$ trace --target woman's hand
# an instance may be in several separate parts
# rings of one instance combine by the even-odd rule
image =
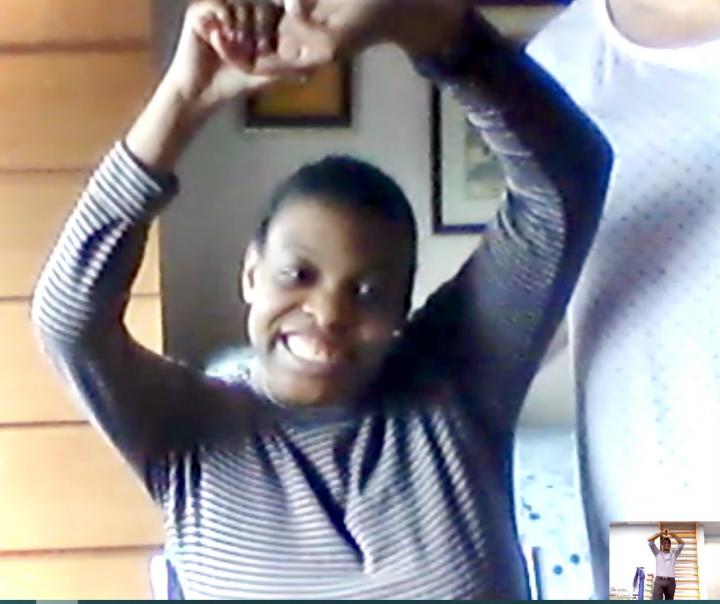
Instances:
[[[196,0],[188,6],[174,57],[154,95],[127,135],[126,143],[132,152],[149,167],[161,170],[172,170],[179,156],[194,133],[207,117],[225,101],[256,92],[292,74],[303,75],[298,69],[279,60],[276,52],[279,21],[283,12],[281,7],[266,3],[259,5],[243,0],[232,4],[221,0]]]
[[[270,85],[285,74],[278,64],[274,73],[259,74],[255,63],[275,53],[277,27],[281,16],[281,9],[269,3],[255,4],[244,0],[233,4],[219,0],[196,0],[188,7],[174,57],[161,85],[166,89],[174,91],[180,99],[201,111],[211,110],[225,101],[240,95],[252,93]]]
[[[287,15],[283,20],[280,30],[282,38],[284,32],[288,32],[288,40],[302,42],[307,38],[298,32],[299,22],[325,35],[327,44],[332,49],[324,48],[319,60],[327,60],[328,55],[348,56],[375,44],[386,42],[397,44],[411,55],[431,54],[442,50],[460,30],[465,9],[469,4],[468,0],[272,0],[284,8]],[[309,59],[310,51],[306,50],[305,66],[312,64]],[[284,54],[282,44],[279,53]]]

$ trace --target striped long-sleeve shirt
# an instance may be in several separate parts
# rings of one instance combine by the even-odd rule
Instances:
[[[366,399],[348,408],[292,409],[271,404],[247,383],[225,384],[139,346],[123,328],[122,315],[141,256],[149,224],[177,190],[174,176],[152,174],[119,143],[96,170],[46,265],[35,294],[32,313],[47,352],[84,401],[95,421],[141,476],[166,515],[167,547],[187,598],[526,598],[526,575],[514,525],[510,467],[512,434],[519,409],[541,356],[560,319],[598,223],[610,157],[603,139],[551,80],[518,51],[507,48],[476,23],[468,25],[457,47],[476,52],[458,52],[434,72],[466,104],[470,119],[502,161],[508,177],[508,199],[469,260],[412,319]]]

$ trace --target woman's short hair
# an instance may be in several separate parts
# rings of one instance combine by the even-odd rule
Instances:
[[[413,282],[417,263],[417,226],[410,202],[397,182],[383,171],[369,163],[346,155],[330,155],[318,161],[304,165],[279,184],[273,192],[255,233],[254,240],[261,250],[264,246],[271,223],[281,209],[299,198],[313,198],[332,207],[344,207],[360,212],[369,213],[398,226],[405,231],[411,254],[409,272],[409,290],[405,306],[409,308]]]

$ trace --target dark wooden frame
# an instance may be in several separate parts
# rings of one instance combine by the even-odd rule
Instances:
[[[431,90],[430,102],[431,114],[430,148],[431,156],[431,205],[433,234],[474,234],[481,233],[487,224],[481,222],[463,223],[446,223],[444,219],[443,182],[443,168],[442,103],[440,90],[433,86]],[[557,11],[568,1],[556,0],[493,0],[479,2],[478,6],[482,9],[487,8],[497,13],[505,7],[509,8],[526,7],[530,9],[541,9],[552,8]],[[523,44],[536,32],[532,29],[526,31],[523,24],[520,29],[505,33],[518,40],[518,44]]]
[[[432,195],[431,200],[432,208],[432,226],[434,234],[472,234],[481,233],[487,224],[480,222],[474,223],[447,223],[444,218],[443,199],[443,168],[442,161],[443,157],[442,116],[442,110],[441,93],[439,89],[433,86],[431,90],[430,104],[431,108],[431,155]]]
[[[351,128],[353,120],[353,71],[351,62],[345,62],[331,67],[339,71],[339,88],[334,91],[327,91],[339,95],[337,104],[340,110],[334,113],[319,113],[305,112],[300,107],[296,113],[269,114],[258,112],[259,99],[253,97],[246,101],[244,109],[244,124],[247,129],[281,129],[336,128]],[[285,94],[283,91],[270,90],[259,95]],[[317,85],[312,80],[304,86]]]
[[[469,234],[482,232],[485,226],[481,223],[446,224],[444,220],[442,186],[443,173],[442,168],[443,151],[441,125],[442,118],[441,111],[441,91],[434,85],[431,89],[431,163],[432,185],[432,226],[434,234]]]

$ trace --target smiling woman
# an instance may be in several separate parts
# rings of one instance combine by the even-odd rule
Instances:
[[[398,20],[396,0],[317,0],[303,18],[281,12],[268,19],[269,5],[200,0],[188,8],[174,59],[143,113],[97,168],[65,226],[38,282],[31,313],[46,352],[92,413],[95,421],[140,477],[166,517],[167,551],[185,595],[192,598],[526,598],[527,578],[513,518],[511,482],[512,436],[521,402],[563,310],[599,220],[611,155],[602,137],[549,78],[512,45],[505,42],[462,0],[420,0]],[[359,159],[333,156],[302,166],[280,185],[246,255],[242,278],[254,362],[239,381],[217,380],[141,346],[121,324],[130,285],[137,272],[150,225],[179,189],[174,165],[196,131],[226,101],[263,89],[283,77],[318,65],[337,52],[348,53],[389,41],[411,56],[419,72],[456,92],[488,146],[498,153],[508,174],[509,203],[504,206],[469,260],[414,316],[409,313],[415,266],[416,228],[406,195],[386,174]],[[277,22],[276,37],[255,24]]]
[[[302,168],[278,187],[247,255],[243,278],[245,301],[249,304],[248,331],[252,343],[264,362],[254,365],[258,380],[279,399],[303,405],[336,403],[351,396],[377,372],[408,313],[415,267],[417,231],[410,204],[399,186],[379,169],[350,157],[333,156]],[[392,246],[377,246],[377,239],[397,242]]]
[[[250,304],[248,331],[253,345],[264,361],[256,367],[260,379],[278,399],[304,405],[331,404],[350,397],[376,373],[388,351],[394,334],[402,325],[411,286],[409,270],[414,251],[410,243],[393,248],[375,246],[369,235],[402,241],[410,238],[408,227],[399,226],[377,212],[373,215],[326,198],[310,201],[306,199],[285,206],[273,220],[264,245],[249,254],[245,274],[246,301]]]

